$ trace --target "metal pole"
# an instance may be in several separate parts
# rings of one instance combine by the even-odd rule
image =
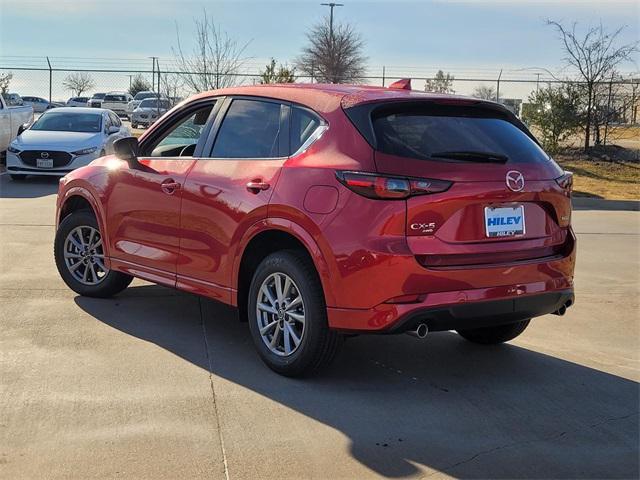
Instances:
[[[332,3],[321,3],[322,6],[326,6],[330,7],[330,40],[333,45],[333,11],[335,7],[345,6],[343,5],[345,4],[341,4],[330,2]]]
[[[537,75],[536,88],[536,93],[540,92],[539,91],[539,84],[540,78],[540,74],[539,72],[535,75]]]
[[[501,76],[503,71],[501,68],[497,81],[496,100],[496,102],[499,102],[500,96],[500,84]]]
[[[51,105],[52,99],[52,67],[48,55],[46,58],[48,64],[49,72],[49,102]]]
[[[382,85],[384,88],[385,84],[385,66],[383,66],[382,69]]]

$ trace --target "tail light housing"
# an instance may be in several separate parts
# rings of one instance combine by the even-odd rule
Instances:
[[[365,197],[375,199],[405,199],[413,196],[424,195],[443,192],[450,188],[452,182],[440,180],[386,175],[365,172],[345,171],[336,171],[336,177],[341,183],[354,192]]]
[[[565,172],[563,175],[555,179],[556,183],[566,192],[567,196],[570,196],[572,191],[573,185],[573,172]]]

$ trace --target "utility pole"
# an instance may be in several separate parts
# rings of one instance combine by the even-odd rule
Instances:
[[[500,96],[500,82],[503,71],[501,68],[497,81],[496,100],[496,102],[499,102]]]
[[[132,79],[134,75],[127,75],[129,78],[129,89],[131,89],[132,85]]]
[[[156,89],[155,88],[155,72],[156,60],[159,58],[155,56],[150,56],[152,57],[147,57],[151,59],[152,59],[152,88]]]
[[[49,72],[49,102],[51,105],[52,99],[52,67],[48,55],[46,58],[48,64]]]
[[[332,45],[333,43],[333,11],[335,7],[340,7],[345,5],[343,4],[335,3],[331,2],[333,3],[321,3],[321,6],[326,6],[330,7],[330,38]]]

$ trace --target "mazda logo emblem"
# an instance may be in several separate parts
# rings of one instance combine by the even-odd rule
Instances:
[[[41,158],[45,159],[49,158],[49,153],[47,152],[41,152],[41,155],[40,153]]]
[[[509,189],[515,192],[518,192],[524,189],[525,182],[524,177],[521,172],[513,170],[506,173],[506,184]]]

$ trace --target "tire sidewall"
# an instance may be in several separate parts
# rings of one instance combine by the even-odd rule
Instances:
[[[260,356],[266,364],[279,373],[296,375],[307,369],[317,356],[317,351],[322,341],[322,337],[328,330],[325,305],[319,280],[316,275],[310,274],[312,271],[299,256],[293,253],[284,251],[271,254],[262,261],[256,270],[249,289],[248,308],[248,318],[251,335]],[[270,351],[262,339],[257,321],[256,312],[258,293],[265,279],[273,273],[283,273],[289,276],[295,283],[304,301],[305,313],[305,328],[302,340],[295,352],[288,356],[279,356]]]
[[[87,210],[79,210],[64,218],[60,224],[56,234],[54,245],[54,253],[56,265],[59,273],[67,286],[80,295],[91,296],[103,296],[103,293],[110,289],[117,272],[109,270],[105,278],[98,285],[84,285],[74,278],[66,265],[64,258],[64,243],[69,233],[75,228],[81,226],[89,226],[94,228],[99,231],[102,236],[98,223],[93,213]]]

